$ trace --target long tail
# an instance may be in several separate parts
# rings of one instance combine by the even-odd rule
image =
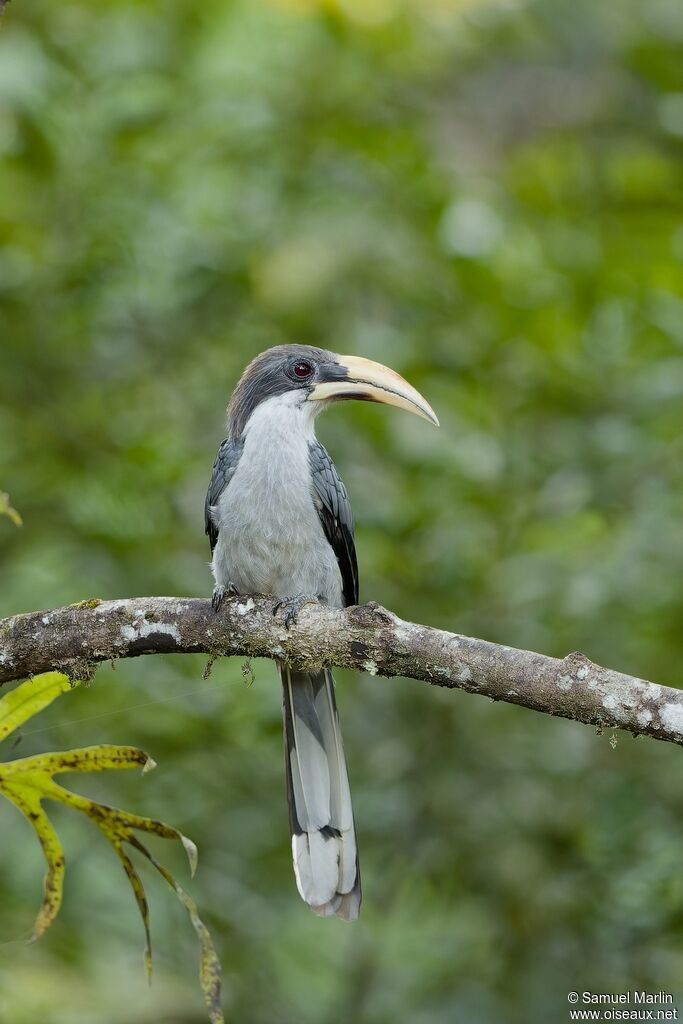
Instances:
[[[361,886],[352,805],[336,704],[333,678],[329,669],[313,673],[297,672],[279,664],[283,690],[283,705],[286,773],[294,868],[298,890],[305,901],[318,916],[336,915],[349,921],[358,917],[361,899]]]

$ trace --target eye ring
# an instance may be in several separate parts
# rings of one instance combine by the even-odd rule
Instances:
[[[314,372],[314,367],[310,362],[304,359],[295,361],[291,368],[291,373],[295,379],[303,381],[311,377]]]

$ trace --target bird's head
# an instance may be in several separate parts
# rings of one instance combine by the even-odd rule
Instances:
[[[352,399],[393,405],[418,415],[438,426],[437,416],[422,395],[396,372],[381,364],[358,356],[345,356],[311,346],[291,344],[274,347],[258,355],[245,370],[233,394],[228,411],[229,422],[232,436],[241,436],[254,411],[264,402],[275,400],[290,408],[297,408],[312,417],[330,402]]]

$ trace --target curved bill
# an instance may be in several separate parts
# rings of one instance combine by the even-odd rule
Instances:
[[[422,395],[395,371],[379,363],[360,357],[338,355],[334,363],[321,365],[319,379],[308,396],[310,401],[328,401],[350,399],[369,401],[397,406],[424,418],[438,426],[439,422],[434,411]]]

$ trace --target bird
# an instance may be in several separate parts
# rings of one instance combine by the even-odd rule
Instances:
[[[263,351],[249,364],[236,385],[227,410],[228,435],[219,447],[205,501],[205,526],[211,549],[211,567],[215,583],[212,604],[218,614],[226,597],[261,594],[275,598],[274,609],[289,630],[307,601],[340,608],[358,604],[359,590],[353,515],[347,491],[326,449],[315,437],[315,421],[319,413],[334,403],[352,399],[398,406],[438,425],[436,414],[421,394],[393,369],[361,357],[341,355],[309,345],[285,344]],[[300,896],[317,916],[355,920],[360,911],[361,887],[357,839],[332,675],[328,667],[303,672],[282,661],[277,663],[282,684],[286,784],[295,878]]]

